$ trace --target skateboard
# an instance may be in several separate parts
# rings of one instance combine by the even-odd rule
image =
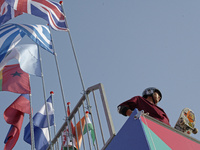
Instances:
[[[195,123],[196,121],[194,112],[190,109],[188,108],[184,108],[181,112],[181,113],[177,122],[178,123],[176,123],[174,128],[187,134],[190,135],[191,133],[196,134],[198,131],[198,129],[193,127],[195,126]]]

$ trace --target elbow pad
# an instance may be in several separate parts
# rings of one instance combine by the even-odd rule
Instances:
[[[118,107],[118,112],[123,115],[126,116],[127,116],[126,113],[129,108],[128,108],[125,106],[118,106],[117,109]]]

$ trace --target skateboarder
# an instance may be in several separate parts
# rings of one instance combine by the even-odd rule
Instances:
[[[151,87],[146,89],[145,89],[142,94],[142,98],[141,96],[136,96],[132,98],[131,99],[124,102],[119,105],[118,106],[118,112],[123,115],[126,116],[130,116],[132,112],[136,107],[139,111],[144,110],[145,113],[149,113],[149,117],[150,116],[168,125],[170,125],[169,122],[169,120],[166,114],[163,109],[156,105],[162,99],[162,95],[160,91],[157,89],[153,87]]]

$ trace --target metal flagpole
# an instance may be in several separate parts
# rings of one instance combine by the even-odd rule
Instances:
[[[54,116],[53,114],[54,118],[54,137],[56,134],[56,130],[55,117],[55,108],[54,111]],[[52,102],[52,106],[54,106],[54,103],[53,98],[54,92],[52,91],[49,93],[51,94]],[[59,144],[57,139],[56,146],[56,150],[59,150]]]
[[[30,113],[29,117],[30,121],[30,125],[31,137],[31,150],[35,150],[35,145],[34,134],[33,121],[33,117],[31,116],[33,116],[32,112],[33,114],[32,105],[31,94],[29,94],[30,104]],[[29,77],[30,79],[30,76]]]
[[[91,109],[91,107],[89,103],[89,101],[86,93],[84,84],[80,69],[78,61],[75,50],[72,40],[69,28],[68,31],[68,33],[69,37],[73,52],[77,67],[79,74],[79,75],[81,82],[84,94],[87,104],[87,108],[89,111],[90,113],[91,111],[90,107]],[[65,22],[68,29],[68,26],[66,16],[64,12],[63,3],[63,1],[60,1],[60,3],[62,7],[63,12],[65,17]]]
[[[57,55],[54,48],[53,40],[52,35],[51,36],[52,42],[52,44],[54,55],[55,60],[57,69],[57,71],[59,79],[60,86],[62,95],[63,102],[66,118],[67,124],[69,125],[69,121],[66,108],[65,98],[62,84],[60,73],[58,65]],[[69,134],[71,135],[72,131],[71,126],[69,126]],[[73,136],[72,139],[70,135],[70,140],[73,140]],[[50,28],[49,27],[50,33],[51,34],[51,32]]]
[[[74,134],[73,136],[73,130],[72,129],[73,127],[71,123],[73,121],[70,122],[69,118],[70,112],[71,114],[70,109],[70,104],[72,103],[68,102],[67,105],[68,109],[69,108],[68,112],[69,110],[69,116],[68,113],[67,114],[67,120],[69,131],[69,138],[72,142],[72,149],[74,150],[74,142],[73,138]],[[76,145],[76,144],[75,143],[75,145]]]
[[[51,35],[52,43],[53,50],[54,54],[55,58],[54,56],[55,59],[57,70],[58,75],[60,84],[61,90],[63,101],[64,109],[65,111],[67,124],[69,125],[69,128],[68,126],[69,130],[70,140],[74,140],[73,139],[72,135],[71,137],[72,133],[71,135],[72,131],[71,126],[69,124],[69,121],[67,113],[65,101],[64,92],[63,90],[61,78],[58,65],[57,55],[54,48],[53,40],[52,35]],[[51,33],[51,31],[50,31],[50,35]],[[50,30],[50,27],[49,29]]]
[[[42,63],[41,56],[39,46],[37,45],[39,53],[40,63],[41,70],[41,74],[43,89],[44,97],[45,107],[47,118],[48,126],[49,136],[50,142],[50,146],[51,150],[52,150],[51,134],[50,127],[50,123],[49,118],[47,105],[46,98],[45,89],[44,80],[42,68],[42,64],[41,61]]]
[[[60,86],[62,95],[63,102],[66,118],[67,116],[67,112],[66,108],[65,99],[63,88],[61,78],[59,69],[58,64],[57,55],[54,48],[53,39],[52,37],[50,28],[49,28],[52,41],[52,44],[54,56],[56,64],[57,71],[59,79]]]

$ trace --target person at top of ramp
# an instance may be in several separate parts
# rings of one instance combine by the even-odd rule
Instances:
[[[149,113],[149,117],[150,116],[168,125],[170,125],[168,116],[167,115],[164,111],[163,109],[158,106],[157,107],[157,103],[161,101],[162,97],[162,95],[160,91],[156,88],[152,87],[149,87],[144,90],[142,94],[142,98],[141,96],[136,96],[120,104],[117,108],[119,113],[125,116],[130,116],[132,112],[136,107],[139,111],[144,110],[144,113]]]

